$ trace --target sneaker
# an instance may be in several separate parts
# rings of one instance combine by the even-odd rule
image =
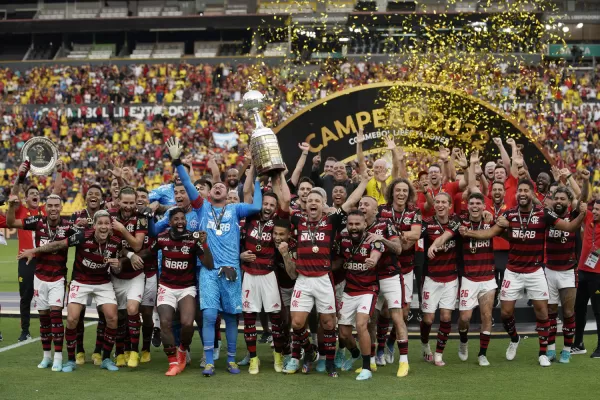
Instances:
[[[299,368],[299,360],[295,358],[291,358],[286,364],[282,372],[285,374],[292,374],[296,373]]]
[[[478,362],[480,366],[489,366],[490,364],[486,356],[485,355],[482,355],[478,356]]]
[[[128,363],[130,358],[131,351],[124,351],[125,364],[126,363]]]
[[[468,359],[468,343],[464,343],[461,342],[460,341],[459,346],[458,356],[461,361],[467,361]]]
[[[590,358],[599,359],[600,359],[600,347],[599,345],[591,355]]]
[[[206,364],[206,365],[202,373],[204,377],[210,377],[214,375],[215,373],[213,364]]]
[[[181,373],[181,371],[179,363],[172,363],[174,364],[169,364],[169,367],[166,373],[164,374],[167,376],[175,376]]]
[[[571,355],[569,351],[563,350],[562,350],[560,354],[559,363],[561,363],[566,364],[570,362],[570,359]]]
[[[76,368],[76,362],[74,361],[68,361],[67,363],[62,366],[62,372],[68,372],[66,373],[73,372]]]
[[[335,355],[334,364],[336,367],[337,368],[341,368],[345,359],[345,348],[343,349],[339,349],[337,350]]]
[[[554,350],[547,350],[546,354],[549,360],[551,361],[555,361],[556,359],[556,351]]]
[[[99,366],[102,364],[102,355],[99,353],[93,353],[91,358],[93,362],[94,365]]]
[[[282,353],[273,352],[274,360],[274,370],[279,373],[283,371],[284,363],[284,357]]]
[[[331,370],[329,370],[327,371],[327,375],[330,377],[334,378],[338,378],[340,376],[335,368]]]
[[[364,369],[363,369],[356,378],[357,381],[360,381],[372,379],[372,373],[370,370]]]
[[[386,362],[384,354],[384,351],[379,351],[381,352],[377,352],[377,354],[375,357],[375,362],[377,366],[386,366]]]
[[[42,361],[38,364],[38,368],[40,369],[44,369],[50,367],[52,364],[52,359],[47,357],[44,357]]]
[[[117,367],[125,367],[127,363],[125,359],[125,355],[123,354],[119,354],[116,358],[116,363],[115,363]]]
[[[220,357],[220,349],[221,343],[222,342],[218,341],[218,346],[215,346],[213,352],[213,357],[214,361],[218,360]]]
[[[425,344],[422,343],[422,353],[424,361],[428,362],[432,362],[433,360],[433,355],[431,351],[429,343]]]
[[[586,347],[585,349],[584,343],[581,343],[581,344],[574,346],[571,349],[571,354],[574,355],[586,354],[587,352]]]
[[[395,344],[395,342],[391,341],[393,342],[386,341],[385,351],[384,352],[385,360],[387,364],[393,364],[394,360]]]
[[[206,361],[206,357],[203,355],[201,359],[200,364],[199,363],[200,368],[204,369],[207,366]]]
[[[304,362],[302,368],[302,373],[307,374],[311,371],[313,363],[318,361],[319,357],[319,354],[317,350],[313,349],[309,354],[305,354],[304,358]]]
[[[104,359],[101,364],[101,369],[105,369],[112,372],[120,370],[110,358],[106,358],[108,359]]]
[[[151,342],[153,346],[158,348],[159,347],[161,346],[161,329],[159,328],[154,328]]]
[[[141,364],[142,363],[146,363],[151,361],[151,355],[150,351],[147,351],[143,350],[140,359]]]
[[[288,363],[291,359],[291,354],[288,354],[284,356],[283,361],[283,369],[285,370],[286,367]]]
[[[54,362],[51,370],[54,372],[61,372],[62,370],[62,359],[60,360],[54,360]]]
[[[239,366],[248,366],[250,363],[250,356],[249,352],[246,352],[246,354],[244,358],[239,362],[238,363]]]
[[[422,322],[423,318],[422,312],[420,311],[418,311],[417,316],[417,320],[418,322]]]
[[[269,331],[263,331],[263,332],[258,342],[262,344],[269,343],[271,343],[273,339],[272,338],[272,333]]]
[[[129,368],[137,368],[139,364],[139,353],[134,351],[131,351],[130,354],[129,359],[127,364]]]
[[[434,364],[439,367],[441,367],[445,366],[445,362],[443,360],[443,354],[439,353],[436,352],[434,356]]]
[[[321,358],[317,362],[316,368],[315,368],[317,372],[325,372],[326,370],[326,360]]]
[[[397,373],[397,377],[404,377],[408,375],[409,369],[409,363],[407,362],[400,362],[399,365]]]
[[[76,355],[76,363],[77,365],[81,365],[85,364],[85,352],[78,352]]]
[[[29,332],[27,331],[22,331],[18,339],[18,342],[21,342],[26,341],[31,339],[31,336]]]
[[[491,326],[494,327],[495,327],[495,321],[493,317],[492,316],[491,323],[492,321]]]
[[[520,343],[520,336],[518,342],[510,342],[508,347],[506,351],[506,359],[510,361],[514,360],[516,356],[517,350]]]
[[[546,355],[540,355],[538,359],[540,366],[544,367],[548,367],[551,366],[551,362],[550,361]]]
[[[240,370],[238,365],[234,362],[229,362],[227,366],[227,371],[231,374],[240,374],[241,371]]]
[[[260,361],[258,357],[252,357],[250,360],[249,368],[248,372],[253,375],[255,375],[259,373],[259,371]]]
[[[356,358],[352,358],[352,357],[346,360],[342,363],[341,370],[344,371],[350,371],[352,368],[354,363],[362,357],[360,356]]]

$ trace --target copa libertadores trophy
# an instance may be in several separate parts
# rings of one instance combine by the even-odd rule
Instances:
[[[253,163],[258,175],[268,175],[272,176],[280,172],[286,170],[276,136],[272,130],[264,126],[259,113],[265,107],[264,95],[256,90],[251,90],[244,94],[242,106],[249,112],[253,114],[256,126],[251,135],[249,144]]]
[[[26,142],[21,151],[21,160],[30,162],[30,170],[33,175],[49,175],[54,169],[58,160],[58,149],[54,143],[51,140],[44,137],[34,137]]]

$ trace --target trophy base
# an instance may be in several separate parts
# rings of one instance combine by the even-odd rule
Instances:
[[[267,176],[272,177],[279,174],[281,172],[286,170],[286,166],[283,164],[274,164],[267,167],[262,167],[264,168],[257,169],[257,174],[260,176]]]

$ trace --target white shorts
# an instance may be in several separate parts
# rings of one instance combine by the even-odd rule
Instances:
[[[567,288],[577,288],[576,279],[577,269],[572,269],[564,271],[556,271],[546,268],[545,271],[548,286],[549,300],[549,304],[560,304],[560,295],[559,290]]]
[[[344,290],[346,285],[346,281],[344,279],[343,281],[335,285],[334,289],[335,295],[336,304],[338,304],[338,310],[339,308],[339,304],[341,304],[344,293]]]
[[[117,300],[119,310],[123,310],[127,309],[127,302],[130,300],[134,300],[141,303],[145,287],[145,274],[141,274],[131,279],[120,279],[112,275],[112,282]]]
[[[65,279],[63,278],[54,282],[49,282],[41,280],[36,276],[34,276],[34,284],[33,307],[38,310],[48,310],[52,307],[58,307],[62,308],[63,306],[65,291]]]
[[[317,277],[309,277],[299,274],[294,287],[291,304],[291,312],[305,312],[310,313],[315,305],[318,313],[327,314],[332,314],[336,313],[336,304],[333,284],[329,275],[325,275]]]
[[[379,311],[381,311],[385,302],[387,301],[388,309],[399,309],[403,308],[403,287],[400,279],[400,275],[396,276],[379,280],[379,285],[380,289],[379,294],[377,301],[376,308]]]
[[[158,286],[157,281],[157,273],[153,276],[145,279],[144,293],[143,293],[141,305],[144,306],[149,306],[154,307],[156,303],[157,291]]]
[[[248,313],[260,313],[264,307],[265,313],[280,312],[282,307],[282,301],[279,291],[278,284],[275,272],[270,272],[264,275],[253,275],[246,272],[243,274],[242,287],[242,311]]]
[[[425,277],[423,288],[422,301],[422,313],[434,313],[438,308],[443,309],[454,310],[457,298],[458,284],[458,279],[445,283],[435,282],[429,277]]]
[[[473,310],[479,303],[479,299],[483,296],[490,292],[495,292],[497,285],[495,279],[491,279],[486,281],[478,282],[470,280],[462,276],[460,288],[460,293],[459,310],[462,311]]]
[[[515,301],[521,298],[525,288],[527,291],[527,297],[531,300],[548,300],[548,284],[543,269],[539,268],[538,270],[532,273],[516,273],[507,269],[505,272],[501,288],[500,297],[500,301]]]
[[[410,306],[412,302],[414,286],[414,271],[412,271],[406,274],[403,274],[404,286],[404,295],[405,303],[410,309]]]
[[[106,304],[112,304],[117,305],[116,297],[113,285],[111,282],[98,285],[82,284],[75,281],[71,281],[68,299],[68,303],[74,303],[83,305],[87,304],[89,295],[94,300],[97,306],[100,306]]]
[[[157,292],[157,306],[166,305],[171,306],[174,310],[178,310],[178,302],[187,296],[192,296],[195,300],[196,294],[196,286],[193,286],[181,289],[177,289],[169,288],[159,284]]]
[[[344,292],[340,304],[341,305],[340,312],[340,316],[338,321],[338,325],[343,325],[354,326],[356,322],[356,314],[361,313],[369,315],[372,315],[376,301],[376,296],[373,294],[364,294],[355,296],[351,296]]]
[[[280,293],[282,302],[285,307],[290,307],[292,295],[294,289],[293,288],[280,288]]]

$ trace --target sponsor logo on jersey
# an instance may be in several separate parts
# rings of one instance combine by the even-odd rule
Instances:
[[[189,264],[188,261],[175,261],[167,259],[166,261],[165,259],[165,266],[170,269],[174,269],[183,270],[187,269]]]

